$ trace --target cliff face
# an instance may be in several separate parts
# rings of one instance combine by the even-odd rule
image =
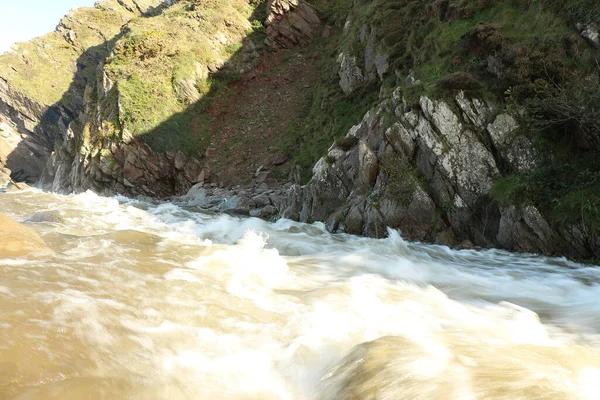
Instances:
[[[97,64],[109,53],[111,38],[115,37],[125,23],[162,5],[162,0],[144,1],[114,1],[99,2],[94,8],[81,8],[72,11],[62,19],[54,32],[26,43],[19,43],[0,57],[0,124],[2,132],[0,138],[0,164],[11,169],[14,179],[37,182],[56,143],[60,143],[69,125],[84,108],[83,93],[85,87],[94,76]]]
[[[220,211],[219,192],[239,196],[241,213],[263,216],[281,215],[307,222],[324,221],[330,230],[373,236],[385,236],[387,227],[399,228],[405,238],[461,246],[499,247],[510,250],[588,258],[600,257],[600,106],[600,74],[597,36],[600,8],[593,0],[581,0],[569,5],[552,0],[531,3],[433,0],[311,1],[298,0],[162,1],[111,0],[69,13],[53,34],[20,46],[0,57],[0,163],[10,168],[15,179],[38,180],[43,187],[63,193],[90,189],[102,193],[166,197],[182,194],[194,186],[186,200]],[[207,184],[232,186],[230,190],[201,189]],[[284,196],[281,184],[290,188]]]
[[[60,23],[55,32],[34,41],[17,45],[0,58],[0,113],[3,141],[0,147],[0,161],[12,171],[13,178],[39,183],[47,189],[66,192],[90,189],[104,193],[142,194],[163,197],[184,192],[195,183],[204,179],[202,160],[208,144],[209,119],[199,114],[206,114],[209,103],[226,84],[258,62],[257,41],[261,46],[264,36],[251,25],[254,8],[248,1],[214,2],[192,1],[137,0],[121,1],[101,1],[93,8],[74,9]]]
[[[447,245],[497,247],[515,251],[549,254],[565,254],[581,258],[598,257],[600,248],[600,238],[582,224],[570,224],[554,229],[534,205],[518,206],[496,202],[489,193],[505,169],[524,172],[534,169],[539,159],[538,150],[530,139],[519,133],[519,124],[511,114],[499,113],[496,105],[477,98],[468,98],[461,90],[453,100],[434,100],[422,95],[416,108],[407,111],[399,90],[368,112],[360,123],[352,128],[345,137],[336,141],[314,168],[314,176],[306,186],[294,185],[282,207],[283,216],[306,222],[324,221],[330,230],[377,237],[385,236],[387,227],[400,229],[404,237],[411,240],[432,242]]]
[[[257,61],[258,55],[253,40],[247,37],[253,32],[250,22],[252,10],[248,3],[243,1],[218,3],[183,1],[164,5],[161,10],[147,17],[133,20],[123,27],[119,35],[112,40],[110,55],[99,64],[94,81],[90,81],[84,91],[84,107],[78,119],[73,122],[62,143],[56,149],[41,180],[41,184],[56,191],[77,191],[89,189],[104,193],[142,194],[157,197],[165,197],[184,192],[194,184],[205,180],[207,174],[202,161],[210,140],[208,136],[209,122],[202,114],[208,113],[208,104],[220,89],[219,82],[226,82]]]
[[[505,5],[463,3],[456,8],[444,1],[412,7],[396,2],[394,7],[373,2],[371,6],[354,2],[347,11],[337,58],[339,86],[348,97],[380,88],[379,101],[345,136],[336,140],[314,167],[311,180],[305,185],[293,185],[280,210],[283,216],[306,222],[323,221],[330,230],[377,237],[386,236],[386,227],[399,228],[406,239],[463,247],[477,246],[581,258],[600,257],[599,220],[600,166],[597,162],[599,127],[596,123],[600,69],[587,62],[600,59],[586,27],[600,17],[597,5],[580,3],[577,16],[589,24],[575,24],[558,4],[542,1],[538,8],[511,9]],[[521,39],[509,21],[519,11],[527,18],[543,18],[557,33],[550,42],[544,42],[545,29],[533,23],[523,27],[529,36],[540,35],[538,43]],[[386,18],[397,17],[398,25],[393,29]],[[409,25],[401,23],[412,12]],[[505,12],[498,20],[494,12]]]

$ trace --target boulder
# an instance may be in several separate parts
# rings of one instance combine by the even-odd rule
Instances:
[[[338,62],[340,65],[340,69],[338,73],[340,78],[339,84],[345,94],[350,94],[355,90],[363,86],[366,80],[364,75],[357,63],[356,57],[343,53],[338,56]]]
[[[584,38],[596,49],[600,49],[600,30],[596,24],[591,23],[584,26],[582,26],[581,35]]]
[[[65,222],[61,215],[59,211],[55,210],[50,211],[40,212],[34,214],[25,220],[25,223],[41,223],[45,222],[52,223],[60,223]]]
[[[32,257],[47,256],[53,254],[52,250],[46,245],[37,232],[33,229],[25,226],[4,214],[0,214],[0,257],[16,258],[19,257]]]

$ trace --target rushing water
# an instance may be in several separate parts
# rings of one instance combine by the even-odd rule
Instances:
[[[22,221],[39,211],[59,211],[60,221],[31,223],[56,254],[42,260],[0,259],[0,399],[399,399],[600,399],[600,268],[554,259],[494,251],[454,251],[444,247],[405,243],[395,231],[384,241],[328,233],[321,224],[307,225],[284,220],[271,224],[259,220],[201,214],[169,204],[153,205],[123,198],[111,199],[88,193],[72,196],[59,196],[31,190],[0,194],[0,211]]]

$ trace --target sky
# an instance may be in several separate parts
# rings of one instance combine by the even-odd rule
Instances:
[[[92,6],[96,0],[0,0],[0,54],[9,49],[12,43],[26,41],[35,37],[43,35],[54,30],[59,21],[70,9],[83,6]]]

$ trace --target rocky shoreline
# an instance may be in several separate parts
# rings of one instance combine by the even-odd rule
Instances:
[[[160,199],[204,212],[226,213],[269,220],[287,218],[307,223],[323,222],[329,231],[374,237],[385,237],[388,228],[400,230],[404,239],[463,248],[479,247],[584,259],[600,259],[600,185],[594,165],[577,164],[580,182],[571,186],[558,181],[559,190],[523,200],[499,196],[493,190],[499,182],[535,174],[542,164],[557,161],[556,145],[526,127],[524,107],[511,100],[513,86],[492,94],[503,83],[532,90],[549,83],[526,66],[540,64],[538,49],[513,41],[494,24],[482,23],[466,28],[463,8],[439,13],[439,22],[462,29],[452,43],[437,43],[453,49],[451,67],[429,83],[425,72],[402,64],[403,56],[381,36],[386,19],[370,19],[377,8],[358,2],[346,2],[342,12],[335,7],[326,12],[304,0],[267,0],[258,7],[245,1],[207,5],[153,0],[147,13],[124,7],[122,2],[110,0],[68,15],[56,31],[32,44],[2,56],[0,67],[0,186],[14,179],[37,183],[43,189],[63,194],[91,190],[99,194]],[[572,154],[592,154],[600,150],[595,115],[590,111],[568,139],[575,150],[559,155],[570,162]],[[75,78],[53,83],[43,95],[30,85],[29,74],[42,80],[44,71],[34,67],[52,54]],[[595,22],[577,25],[570,21],[570,50],[577,54],[598,51],[598,32]],[[573,70],[567,57],[556,61],[556,79],[580,75],[586,87],[575,89],[595,100],[593,91],[600,83],[599,70]],[[201,56],[186,43],[171,39],[184,31],[193,43],[212,43]],[[422,10],[424,19],[407,20],[418,30],[431,19],[437,3]],[[561,100],[573,112],[594,108],[565,102],[563,93],[535,100]],[[228,8],[236,13],[209,21],[203,15]],[[555,213],[554,204],[564,200],[567,216]],[[95,14],[114,16],[105,27]],[[155,105],[168,98],[172,107],[167,110]],[[173,18],[181,23],[182,31],[173,31]],[[472,13],[497,6],[473,6]],[[197,109],[202,97],[215,97]],[[242,98],[249,108],[231,101]],[[345,115],[342,108],[352,108],[352,115]],[[106,42],[103,29],[114,39]],[[589,214],[575,213],[586,206]],[[522,10],[537,15],[532,7]],[[547,178],[541,173],[537,183]]]

